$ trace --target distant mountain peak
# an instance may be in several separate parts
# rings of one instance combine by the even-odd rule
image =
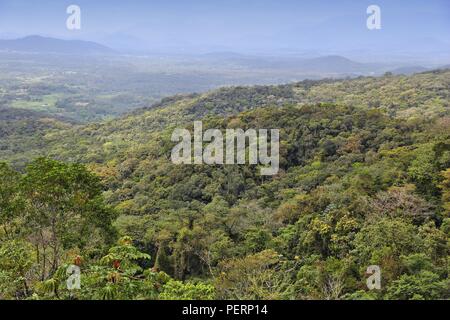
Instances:
[[[0,40],[0,50],[7,51],[41,53],[71,54],[76,55],[84,55],[107,54],[114,54],[114,50],[95,42],[79,40],[66,40],[36,35],[30,35],[25,37],[11,40]]]

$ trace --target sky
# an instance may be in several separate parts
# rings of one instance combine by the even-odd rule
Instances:
[[[115,0],[42,0],[38,1],[10,0],[0,0],[0,38],[11,38],[35,34],[70,39],[79,39],[96,41],[121,50],[186,52],[201,53],[220,51],[273,53],[308,52],[392,52],[418,54],[437,52],[450,52],[450,0],[369,0],[317,0],[313,1],[291,0],[138,0],[119,1]],[[73,3],[81,8],[81,30],[69,31],[66,27],[66,8]],[[368,30],[366,23],[368,16],[367,7],[374,4],[381,8],[381,30]]]

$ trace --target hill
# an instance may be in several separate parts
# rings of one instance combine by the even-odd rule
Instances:
[[[194,121],[213,116],[229,117],[252,109],[271,107],[279,107],[297,105],[312,105],[320,103],[330,103],[372,109],[378,109],[390,116],[403,119],[432,119],[438,116],[445,115],[448,110],[450,79],[450,70],[440,70],[409,76],[362,77],[358,79],[305,81],[287,85],[271,86],[237,87],[224,88],[201,94],[179,95],[164,99],[160,102],[148,107],[136,110],[129,114],[110,121],[77,127],[68,132],[50,129],[44,137],[47,148],[31,148],[26,150],[36,155],[48,155],[67,154],[65,158],[85,162],[104,162],[116,156],[119,151],[126,153],[131,149],[141,148],[146,145],[152,135],[168,128],[190,124]],[[67,150],[55,152],[63,143],[67,146]],[[0,154],[0,160],[9,160],[3,150]],[[5,140],[3,144],[7,145],[9,141]],[[10,148],[16,148],[13,144]],[[105,145],[111,146],[105,149]]]
[[[98,215],[88,216],[113,238],[115,229],[124,238],[114,247],[107,241],[101,242],[101,231],[78,233],[69,228],[59,237],[50,237],[48,241],[61,243],[61,254],[55,254],[53,273],[40,264],[44,280],[35,286],[35,297],[53,299],[71,296],[58,275],[68,254],[86,256],[83,267],[90,279],[77,295],[83,298],[175,298],[181,294],[190,297],[232,299],[448,299],[448,271],[450,223],[450,125],[449,90],[450,70],[438,70],[410,76],[390,76],[344,80],[307,81],[280,86],[232,87],[206,93],[175,96],[112,121],[46,131],[38,148],[13,156],[0,150],[0,160],[8,160],[23,172],[22,178],[6,178],[14,174],[0,165],[5,181],[21,180],[16,189],[25,188],[25,211],[17,204],[18,215],[29,212],[11,226],[33,218],[35,212],[47,214],[48,205],[57,213],[80,214],[74,221],[75,230],[85,230],[83,215],[94,211]],[[193,120],[202,120],[204,128],[280,129],[280,173],[272,177],[262,177],[256,165],[175,165],[169,160],[173,144],[171,137],[174,127],[192,129]],[[369,265],[379,265],[382,271],[383,283],[381,290],[366,290],[366,272]],[[63,162],[39,159],[25,169],[23,161],[39,155],[49,157]],[[39,228],[30,229],[52,232],[50,220],[38,219]],[[102,205],[104,201],[120,215],[111,225],[110,212]],[[22,241],[47,245],[37,237],[23,237]],[[102,180],[103,194],[96,178],[91,176],[86,167]],[[10,191],[4,183],[0,191],[10,196]],[[8,279],[9,273],[3,272],[2,277]],[[51,290],[44,290],[49,282]]]
[[[7,51],[25,52],[34,53],[54,53],[59,54],[82,55],[93,55],[108,54],[106,55],[114,54],[113,50],[107,47],[94,42],[75,40],[64,40],[34,35],[18,39],[8,40],[0,40],[0,50]]]
[[[70,128],[74,125],[73,121],[61,117],[57,117],[40,112],[35,112],[31,110],[27,110],[21,109],[0,107],[0,150],[4,157],[8,157],[22,163],[27,162],[30,156],[33,155],[29,153],[46,147],[44,137],[50,130],[66,130]]]
[[[234,65],[238,65],[249,68],[287,70],[294,71],[306,74],[339,74],[337,75],[367,74],[371,73],[376,74],[380,74],[389,67],[382,65],[356,62],[344,57],[336,55],[324,56],[313,58],[307,58],[291,56],[283,57],[260,57],[245,55],[229,52],[219,52],[217,53],[212,53],[202,56],[207,61],[221,63],[229,63]]]

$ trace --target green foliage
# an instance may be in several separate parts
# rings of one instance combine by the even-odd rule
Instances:
[[[184,282],[171,280],[163,286],[162,291],[159,297],[163,300],[210,300],[214,299],[215,295],[215,291],[214,286],[208,284],[200,283],[195,284],[191,282]]]
[[[12,239],[20,231],[17,225],[20,224],[20,217],[21,213],[24,208],[24,200],[21,195],[19,186],[17,182],[20,178],[20,174],[16,172],[4,163],[0,163],[0,182],[1,180],[0,189],[0,226],[2,227],[0,233],[6,238]]]
[[[0,157],[23,169],[22,174],[0,164],[0,251],[6,258],[0,264],[1,296],[6,298],[81,299],[448,299],[449,224],[450,116],[448,102],[449,70],[404,77],[361,78],[352,80],[314,82],[309,81],[283,86],[221,89],[207,94],[172,97],[154,106],[114,120],[97,124],[45,131],[44,147],[21,153],[0,153]],[[273,177],[261,177],[256,166],[180,166],[170,163],[170,152],[173,146],[170,138],[173,128],[183,126],[192,130],[192,121],[201,119],[207,128],[281,128],[280,173]],[[82,289],[69,293],[65,283],[67,266],[81,256]],[[381,266],[382,290],[369,291],[366,286],[366,270],[369,265]],[[30,154],[48,155],[23,166]],[[115,244],[117,233],[134,238],[123,238]],[[11,241],[18,241],[16,254],[11,248]],[[17,261],[17,270],[5,261]]]
[[[26,200],[26,209],[24,213],[24,226],[33,240],[31,241],[38,249],[39,259],[42,263],[42,279],[56,271],[60,265],[61,251],[76,248],[83,249],[89,246],[94,249],[96,243],[109,242],[115,235],[111,223],[115,217],[114,211],[105,204],[102,197],[100,180],[83,166],[76,164],[68,164],[43,158],[39,158],[27,166],[26,173],[21,180],[21,188]],[[51,262],[46,266],[47,260]]]
[[[442,172],[443,181],[440,185],[440,187],[442,191],[442,196],[443,208],[446,210],[447,216],[450,216],[450,169],[448,169]]]
[[[278,299],[287,299],[292,293],[293,288],[290,284],[291,280],[290,275],[287,271],[288,261],[282,261],[280,256],[274,250],[266,250],[256,254],[250,255],[243,258],[236,258],[224,261],[220,263],[219,268],[220,273],[216,280],[216,285],[218,297],[222,299],[252,300],[269,299],[277,300]]]
[[[22,240],[11,240],[0,243],[0,298],[5,299],[24,298],[31,292],[29,287],[31,284],[27,276],[34,264],[36,259],[34,251],[30,244]]]
[[[438,275],[428,271],[423,271],[417,274],[412,275],[402,274],[399,279],[394,281],[389,287],[385,298],[395,300],[421,300],[444,299],[448,299],[450,298],[448,294],[450,288],[448,279],[442,281]]]

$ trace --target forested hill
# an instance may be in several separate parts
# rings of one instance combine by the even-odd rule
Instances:
[[[0,157],[22,171],[18,174],[2,165],[0,173],[11,189],[19,181],[14,192],[4,187],[5,195],[23,194],[26,210],[17,210],[17,218],[7,227],[13,229],[34,215],[21,216],[23,212],[47,214],[40,209],[55,206],[55,211],[66,210],[71,217],[80,211],[78,227],[82,236],[69,229],[48,239],[61,250],[52,256],[52,268],[40,265],[34,289],[24,289],[20,282],[15,290],[26,296],[31,291],[40,298],[60,298],[69,295],[57,270],[76,253],[86,260],[84,268],[88,281],[78,294],[83,298],[130,298],[316,299],[449,299],[450,206],[450,70],[444,70],[409,76],[391,76],[345,80],[306,81],[282,86],[224,88],[210,93],[169,98],[156,105],[108,122],[47,131],[39,148],[32,142],[24,152],[11,153],[1,149]],[[174,165],[170,160],[172,130],[176,127],[192,129],[193,120],[204,121],[204,128],[280,128],[280,173],[273,177],[262,177],[255,165],[206,166]],[[366,284],[366,270],[371,265],[381,266],[382,290],[368,291]],[[13,254],[9,247],[0,251],[0,277],[7,278],[10,273],[23,273],[37,262],[24,263],[23,270],[9,269],[1,264],[2,253]],[[63,207],[46,195],[46,190],[54,190],[58,196],[67,188]],[[20,241],[44,246],[47,242],[25,232]],[[31,220],[39,230],[52,230],[46,219]],[[37,156],[46,156],[63,162],[40,159],[25,168],[24,164]],[[112,241],[120,236],[129,236],[110,249]],[[109,214],[102,202],[114,208],[114,213]],[[92,220],[98,225],[83,225]],[[74,162],[84,165],[67,165]]]
[[[31,141],[28,145],[26,141],[19,146],[6,138],[2,140],[2,150],[0,150],[0,160],[11,160],[19,166],[23,166],[28,159],[41,155],[50,154],[58,156],[59,147],[63,147],[72,160],[92,161],[97,162],[108,158],[109,150],[113,150],[113,155],[119,151],[125,152],[129,148],[138,148],[149,141],[149,135],[153,132],[172,126],[188,124],[208,116],[229,116],[255,108],[314,104],[327,102],[356,107],[380,109],[390,116],[406,119],[421,118],[432,118],[448,111],[450,76],[450,69],[445,69],[408,76],[397,76],[389,75],[377,78],[369,77],[347,80],[330,80],[312,81],[308,80],[294,84],[274,86],[236,87],[224,88],[203,94],[180,95],[164,99],[151,107],[141,109],[123,117],[107,122],[74,127],[71,131],[49,130],[43,141],[49,148],[42,148],[41,144],[37,145]],[[12,155],[10,149],[17,150]]]
[[[62,117],[57,117],[30,110],[0,107],[0,150],[3,159],[7,159],[31,150],[38,150],[41,148],[46,148],[46,142],[43,138],[49,131],[56,130],[66,130],[71,128],[76,122]]]

